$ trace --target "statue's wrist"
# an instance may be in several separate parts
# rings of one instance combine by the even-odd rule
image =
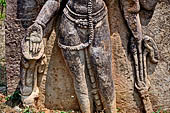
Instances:
[[[40,25],[44,30],[46,26],[43,22],[36,20],[33,22],[39,25]]]

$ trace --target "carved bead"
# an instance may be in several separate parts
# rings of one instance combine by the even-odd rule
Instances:
[[[94,77],[90,77],[92,83],[95,83],[95,78]]]
[[[96,89],[96,84],[95,83],[93,84],[92,85],[93,90],[95,87]]]
[[[100,100],[96,100],[96,105],[100,106],[101,105],[101,101]]]
[[[94,95],[95,100],[99,100],[99,95]]]

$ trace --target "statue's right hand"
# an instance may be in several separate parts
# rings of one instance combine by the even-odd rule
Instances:
[[[29,27],[27,31],[27,34],[26,41],[30,42],[29,43],[29,51],[32,55],[37,54],[40,50],[41,49],[40,44],[42,42],[43,32],[42,27],[36,23],[35,23]]]

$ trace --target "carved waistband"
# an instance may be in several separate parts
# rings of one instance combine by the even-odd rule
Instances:
[[[104,4],[102,8],[96,12],[94,13],[92,13],[92,5],[91,0],[90,1],[88,4],[88,14],[86,15],[78,14],[74,12],[73,12],[67,5],[65,9],[64,7],[63,13],[64,11],[64,16],[69,20],[76,24],[78,27],[82,28],[89,29],[89,31],[90,33],[88,42],[84,43],[80,43],[80,44],[74,46],[70,46],[64,45],[58,41],[58,44],[60,48],[69,50],[73,51],[74,50],[79,50],[83,49],[87,47],[91,44],[94,39],[94,29],[97,23],[103,20],[107,14],[107,9],[104,3],[102,4]]]
[[[79,14],[74,12],[70,9],[68,5],[66,5],[66,9],[65,7],[63,11],[64,13],[64,14],[69,20],[73,22],[77,25],[79,26],[77,27],[84,28],[88,28],[88,15]],[[103,6],[101,9],[94,13],[92,13],[93,20],[93,24],[95,25],[103,19],[107,14],[107,8],[104,3]]]

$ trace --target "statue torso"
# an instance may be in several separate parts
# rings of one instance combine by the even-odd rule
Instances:
[[[70,7],[70,9],[76,13],[81,14],[87,14],[87,7],[89,0],[68,0],[70,1],[66,4]],[[93,7],[93,11],[91,12],[96,12],[102,8],[104,4],[104,1],[102,0],[92,0]]]

